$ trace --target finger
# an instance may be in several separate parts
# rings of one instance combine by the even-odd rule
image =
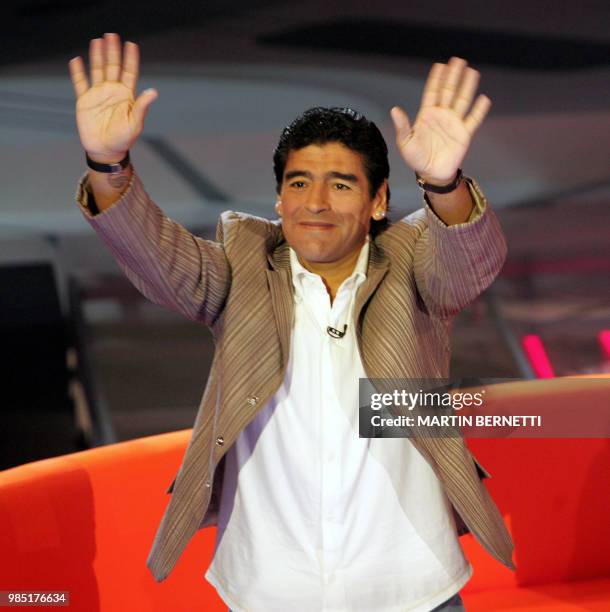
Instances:
[[[69,69],[71,78],[75,93],[77,99],[84,94],[88,90],[89,86],[85,70],[83,59],[79,56],[78,56],[69,60]]]
[[[156,89],[153,88],[147,89],[140,94],[136,100],[133,107],[133,116],[138,125],[142,126],[146,117],[149,108],[152,103],[158,97],[158,93]]]
[[[491,100],[485,95],[481,94],[477,98],[473,107],[469,114],[466,118],[464,124],[467,130],[471,136],[481,124],[488,112],[491,105]]]
[[[106,33],[104,36],[104,49],[105,71],[105,79],[109,81],[118,81],[119,79],[121,67],[121,56],[120,37],[115,33]]]
[[[136,91],[136,87],[139,74],[139,47],[134,42],[126,41],[124,46],[123,61],[123,66],[121,74],[121,81],[126,87],[130,88],[135,99]]]
[[[422,108],[436,105],[438,101],[438,95],[444,64],[439,63],[435,63],[431,68],[423,91],[421,105]]]
[[[401,146],[407,143],[413,134],[408,116],[399,106],[393,106],[390,112],[396,131],[396,142]]]
[[[463,119],[472,103],[480,78],[480,73],[472,68],[468,67],[465,72],[459,89],[454,99],[452,107],[457,114]]]
[[[396,129],[396,134],[400,137],[404,137],[408,135],[411,131],[411,124],[408,115],[399,106],[393,106],[390,111],[390,115]]]
[[[449,107],[451,106],[459,85],[463,70],[466,65],[466,61],[463,59],[455,56],[450,58],[449,62],[444,69],[442,76],[443,80],[440,86],[440,96],[439,105],[443,107]]]
[[[104,60],[103,39],[101,38],[91,39],[89,48],[91,81],[93,86],[98,85],[102,83],[104,79]]]

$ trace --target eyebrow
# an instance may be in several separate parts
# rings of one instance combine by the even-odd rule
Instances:
[[[349,173],[344,173],[336,171],[331,171],[326,173],[325,178],[337,178],[343,180],[347,182],[351,182],[357,184],[359,181],[357,176],[353,174]],[[310,171],[296,169],[291,171],[287,172],[285,176],[285,180],[289,180],[301,176],[311,179],[313,179],[313,175]]]

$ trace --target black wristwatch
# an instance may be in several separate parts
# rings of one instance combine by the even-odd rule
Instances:
[[[98,172],[115,174],[119,173],[129,165],[130,161],[129,150],[123,159],[117,163],[111,164],[107,164],[96,162],[90,158],[86,151],[86,162],[89,167],[94,170]]]
[[[416,179],[418,185],[422,191],[428,191],[433,193],[442,194],[450,193],[456,189],[462,181],[462,169],[458,168],[455,179],[449,184],[444,186],[439,186],[426,183],[417,173],[415,173]]]

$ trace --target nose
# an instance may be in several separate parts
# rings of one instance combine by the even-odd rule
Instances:
[[[317,185],[313,184],[307,191],[307,195],[305,204],[305,208],[310,212],[314,214],[318,214],[329,209],[329,205],[325,187],[323,184]]]

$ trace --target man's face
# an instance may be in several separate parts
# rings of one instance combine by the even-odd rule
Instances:
[[[369,186],[361,156],[340,143],[327,143],[322,145],[310,145],[301,149],[290,151],[286,162],[281,190],[276,209],[282,220],[282,230],[287,241],[303,262],[322,263],[340,262],[346,260],[363,246],[372,219],[377,211],[386,211],[386,182],[381,186],[374,198],[370,197]]]

